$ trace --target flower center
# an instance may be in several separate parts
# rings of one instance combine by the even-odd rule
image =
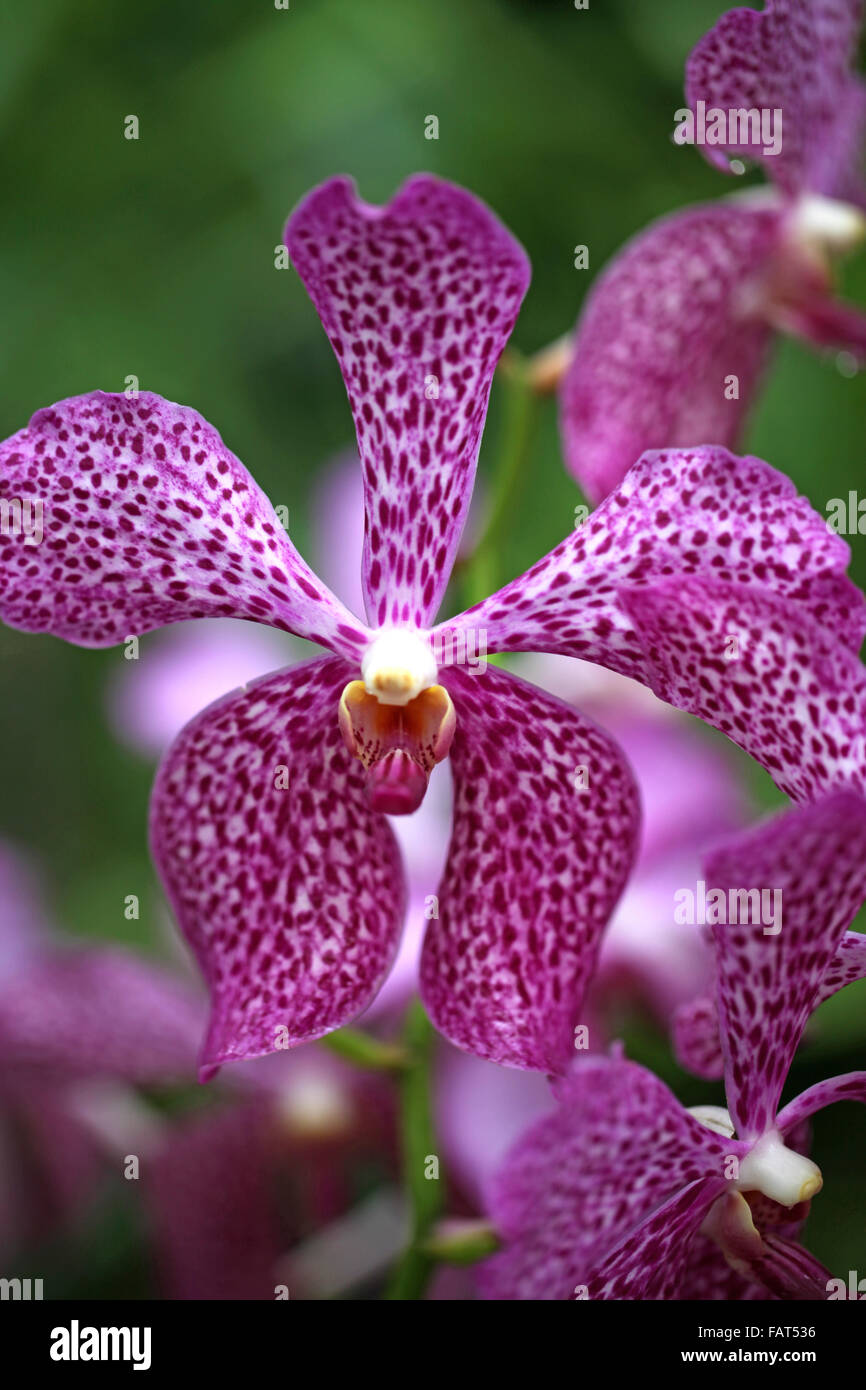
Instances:
[[[818,195],[806,195],[799,200],[793,209],[788,226],[789,235],[795,244],[824,265],[832,258],[854,250],[866,237],[866,217],[857,206]]]
[[[782,1206],[789,1208],[809,1200],[820,1191],[823,1184],[822,1172],[812,1160],[787,1147],[778,1131],[770,1130],[756,1141],[739,1165],[739,1176],[732,1185],[739,1192],[757,1192]],[[699,1106],[691,1109],[690,1113],[707,1127],[727,1137],[734,1137],[735,1129],[728,1111],[717,1106]]]
[[[740,1174],[736,1186],[741,1192],[756,1191],[785,1207],[790,1207],[809,1200],[821,1190],[823,1179],[819,1168],[812,1160],[787,1147],[779,1133],[774,1130],[763,1135],[755,1144],[740,1165]]]
[[[421,692],[435,684],[437,679],[437,666],[429,644],[420,633],[411,630],[391,629],[379,633],[364,653],[361,664],[361,675],[367,692],[385,705],[404,706],[415,699]]]
[[[343,691],[339,708],[340,727],[347,748],[366,768],[369,800],[375,810],[388,814],[411,814],[422,802],[433,767],[447,756],[456,726],[455,709],[446,689],[436,683],[437,671],[431,648],[421,635],[412,631],[391,630],[379,634],[364,654],[361,664],[362,680],[351,681]]]
[[[276,1112],[278,1124],[296,1139],[330,1139],[348,1132],[355,1118],[354,1107],[347,1087],[340,1085],[335,1077],[311,1073],[293,1078],[276,1096]]]

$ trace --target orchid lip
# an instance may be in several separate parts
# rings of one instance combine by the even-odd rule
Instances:
[[[429,778],[424,769],[404,750],[394,749],[369,769],[367,787],[370,803],[374,810],[391,815],[411,814],[420,806],[425,794]]]
[[[373,809],[388,814],[411,814],[421,805],[432,768],[447,756],[457,726],[453,702],[444,687],[436,685],[427,688],[406,705],[382,702],[367,690],[362,680],[349,682],[342,693],[338,713],[341,732],[348,751],[364,765],[367,775],[367,789]]]

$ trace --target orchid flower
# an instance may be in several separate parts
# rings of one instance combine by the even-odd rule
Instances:
[[[699,932],[673,923],[670,907],[675,887],[696,877],[701,855],[712,838],[746,823],[747,805],[742,776],[734,762],[683,715],[657,700],[644,686],[597,666],[571,658],[556,655],[515,658],[515,673],[595,719],[617,741],[636,777],[642,805],[641,847],[632,875],[604,935],[591,995],[600,1019],[623,994],[648,1008],[665,1028],[676,1008],[691,1002],[708,984],[710,953]],[[109,684],[109,714],[121,740],[143,754],[160,754],[200,708],[295,656],[301,644],[273,629],[236,619],[176,623],[142,645],[139,660],[124,663]],[[435,895],[444,867],[452,811],[447,763],[434,771],[421,808],[411,816],[394,817],[390,823],[401,849],[409,892],[400,950],[385,984],[363,1016],[365,1026],[396,1014],[416,991],[426,909]],[[338,462],[313,489],[311,542],[318,572],[334,591],[363,603],[360,586],[363,539],[363,488],[356,456]],[[478,1075],[496,1076],[496,1066],[480,1066]],[[591,1029],[600,1047],[605,1030]]]
[[[818,346],[832,345],[866,357],[866,314],[833,299],[831,260],[862,241],[864,189],[855,172],[866,128],[866,88],[853,72],[863,0],[768,0],[763,14],[743,7],[727,12],[693,50],[686,69],[686,114],[720,111],[727,119],[765,111],[780,122],[778,150],[773,154],[755,128],[721,131],[731,143],[700,146],[713,166],[731,172],[728,156],[744,156],[762,165],[773,186],[667,215],[634,239],[613,261],[592,290],[579,319],[571,359],[561,385],[561,428],[568,465],[591,500],[604,496],[647,448],[713,442],[735,446],[777,332],[795,334]]]
[[[810,1203],[823,1184],[819,1167],[804,1153],[804,1121],[835,1100],[866,1101],[866,1071],[838,1076],[812,1087],[780,1109],[781,1092],[808,1017],[833,980],[840,982],[837,961],[846,930],[866,890],[866,801],[848,790],[792,810],[730,842],[711,857],[706,881],[726,893],[770,885],[783,895],[782,931],[768,935],[759,920],[714,926],[727,1110],[708,1105],[688,1112],[652,1073],[620,1057],[587,1058],[556,1084],[560,1108],[529,1131],[507,1157],[492,1188],[491,1209],[507,1247],[487,1263],[482,1276],[486,1296],[498,1298],[682,1298],[735,1297],[826,1298],[829,1275],[795,1238]]]
[[[615,743],[576,711],[498,668],[471,669],[468,652],[551,651],[582,657],[636,678],[743,744],[794,798],[863,776],[863,671],[855,655],[864,634],[866,603],[844,574],[849,551],[784,477],[758,459],[735,462],[723,448],[663,451],[640,460],[601,508],[527,572],[461,616],[433,627],[467,511],[491,378],[529,279],[525,253],[492,214],[467,192],[428,176],[413,177],[384,209],[362,204],[345,177],[314,190],[290,217],[285,242],[336,351],[355,418],[367,502],[363,576],[367,623],[352,614],[303,561],[250,475],[200,415],[146,392],[133,399],[97,391],[37,412],[28,427],[0,446],[0,496],[45,500],[44,542],[0,537],[0,615],[13,626],[99,647],[189,617],[246,617],[322,644],[331,655],[274,674],[220,700],[186,727],[163,759],[152,796],[152,849],[179,923],[206,974],[214,1006],[201,1060],[204,1077],[223,1062],[293,1046],[338,1028],[367,1008],[393,961],[404,913],[403,872],[386,814],[419,806],[432,768],[449,754],[455,790],[451,849],[421,955],[421,994],[436,1026],[459,1047],[508,1065],[557,1073],[571,1056],[575,1021],[604,927],[633,864],[639,823],[635,783]]]

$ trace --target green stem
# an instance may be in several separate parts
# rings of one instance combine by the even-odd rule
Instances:
[[[357,1029],[344,1028],[320,1039],[320,1044],[355,1065],[366,1069],[401,1072],[409,1065],[410,1059],[406,1049],[401,1045],[382,1042]]]
[[[443,1207],[442,1179],[438,1172],[438,1153],[432,1113],[431,1066],[435,1033],[419,1000],[409,1006],[404,1033],[404,1045],[411,1059],[400,1079],[401,1105],[401,1132],[404,1178],[411,1207],[412,1227],[409,1245],[395,1267],[385,1295],[388,1300],[417,1300],[422,1297],[436,1264],[434,1256],[424,1247]],[[435,1158],[437,1169],[436,1176],[427,1176],[430,1162]]]
[[[467,565],[465,579],[468,606],[472,606],[496,591],[499,586],[498,551],[501,537],[507,526],[523,477],[539,403],[539,397],[528,376],[522,360],[513,355],[499,373],[506,387],[501,452],[486,528]]]

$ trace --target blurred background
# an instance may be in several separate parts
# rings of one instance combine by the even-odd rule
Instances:
[[[513,342],[530,354],[570,329],[594,277],[624,242],[661,213],[730,191],[697,153],[670,142],[687,52],[725,8],[712,0],[596,0],[581,13],[567,0],[294,0],[285,11],[264,0],[137,0],[136,5],[33,0],[0,16],[0,363],[0,437],[19,430],[39,406],[95,388],[120,392],[132,374],[143,388],[195,407],[212,422],[275,503],[288,506],[294,543],[307,555],[322,541],[316,489],[333,459],[353,443],[351,420],[335,361],[295,272],[274,267],[287,213],[310,187],[337,172],[353,175],[365,200],[383,203],[411,172],[427,169],[467,186],[487,201],[527,247],[534,278]],[[146,850],[146,809],[156,750],[120,729],[111,701],[125,663],[122,648],[93,652],[3,629],[0,633],[0,837],[30,861],[53,930],[90,943],[123,946],[194,980],[171,926]],[[786,340],[780,347],[746,437],[746,448],[788,473],[818,508],[861,484],[866,377],[844,377],[834,362]],[[168,1291],[134,1188],[116,1166],[72,1202],[74,1219],[25,1230],[8,1272],[50,1277],[50,1296],[150,1296]],[[838,1274],[863,1264],[863,1109],[847,1105],[817,1117],[815,1149],[827,1183],[809,1222],[809,1247]],[[562,466],[554,401],[545,401],[528,472],[498,562],[500,583],[528,565],[570,530],[579,493]],[[855,985],[822,1010],[797,1066],[796,1091],[832,1073],[863,1066],[865,987]],[[642,1015],[626,1011],[620,1025],[633,1054],[657,1068],[690,1105],[719,1095],[677,1069],[661,1035]],[[182,1080],[148,1092],[148,1108],[170,1123],[222,1105],[215,1092]],[[392,1180],[389,1138],[370,1161],[359,1159],[339,1208]],[[502,425],[501,385],[496,383],[481,458],[481,484],[497,465]],[[772,788],[732,750],[731,760],[756,807],[777,804]],[[3,1159],[21,1137],[17,1130],[0,1154],[4,1202],[15,1207],[21,1167]],[[866,253],[844,267],[844,292],[866,306]],[[866,585],[866,540],[854,537],[852,574]],[[573,247],[589,246],[590,270],[574,269]],[[41,1137],[62,1163],[62,1129]],[[140,139],[124,139],[126,116],[138,116]],[[424,139],[427,116],[438,116],[439,140]],[[131,893],[140,899],[138,918],[124,915]],[[377,1112],[388,1128],[388,1098]]]

